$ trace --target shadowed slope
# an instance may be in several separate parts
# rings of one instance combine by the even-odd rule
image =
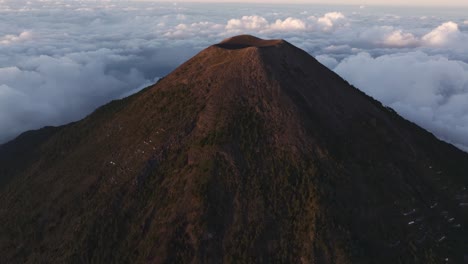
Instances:
[[[221,263],[440,263],[448,258],[459,264],[463,261],[467,236],[467,217],[468,155],[441,141],[348,84],[309,55],[285,41],[263,41],[248,35],[229,39],[202,51],[156,84],[126,99],[112,102],[81,121],[64,127],[33,148],[42,154],[24,162],[24,167],[0,194],[0,254],[9,263],[65,262],[96,263]]]

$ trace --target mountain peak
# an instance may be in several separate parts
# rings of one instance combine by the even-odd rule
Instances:
[[[257,48],[277,46],[282,44],[286,42],[285,41],[281,39],[275,39],[267,40],[263,39],[250,35],[240,35],[236,36],[225,39],[218,44],[215,45],[215,46],[227,49],[241,49],[249,47],[257,47]]]

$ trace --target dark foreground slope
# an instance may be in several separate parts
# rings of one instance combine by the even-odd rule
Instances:
[[[0,192],[0,255],[5,263],[332,263],[445,263],[463,263],[468,244],[468,191],[468,155],[443,142],[352,87],[305,52],[284,41],[262,41],[249,36],[239,36],[207,48],[158,83],[131,97],[108,104],[83,120],[45,133],[26,136],[32,143],[24,144],[21,138],[0,149],[0,162],[4,179],[12,179]],[[24,160],[21,153],[33,153]],[[16,149],[15,157],[7,155]]]

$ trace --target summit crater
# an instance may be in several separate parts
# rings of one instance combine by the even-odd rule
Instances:
[[[262,48],[269,47],[273,47],[285,44],[285,41],[281,39],[266,40],[255,37],[251,35],[241,35],[228,38],[215,45],[215,46],[226,49],[241,49],[251,47]]]

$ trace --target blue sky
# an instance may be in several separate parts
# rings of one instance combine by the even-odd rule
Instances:
[[[354,6],[302,4],[293,5],[243,4],[213,4],[142,2],[134,1],[76,1],[70,0],[36,1],[0,0],[0,120],[0,144],[29,129],[36,129],[46,125],[59,125],[82,118],[104,103],[130,94],[166,75],[186,60],[208,46],[237,34],[251,34],[265,38],[282,38],[305,50],[360,89],[394,109],[406,118],[424,127],[442,139],[468,150],[468,26],[468,13],[465,8],[435,7],[391,7],[367,5]]]

